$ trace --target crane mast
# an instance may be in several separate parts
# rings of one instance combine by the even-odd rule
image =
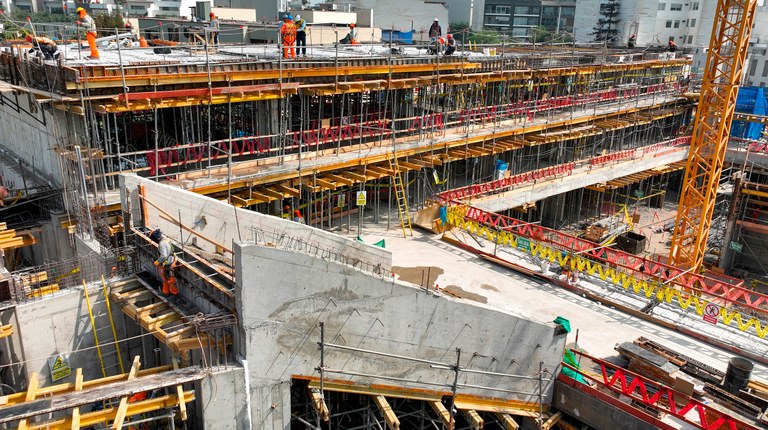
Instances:
[[[718,0],[698,105],[694,122],[693,133],[670,251],[670,262],[680,267],[697,269],[701,267],[706,250],[709,232],[732,121],[734,114],[739,86],[749,45],[749,39],[754,20],[757,0]]]

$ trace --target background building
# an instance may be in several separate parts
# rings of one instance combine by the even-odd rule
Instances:
[[[539,26],[545,26],[549,31],[573,33],[573,29],[576,6],[576,0],[487,0],[481,5],[475,5],[476,13],[482,14],[482,27],[496,30],[514,37],[528,37],[532,29]]]

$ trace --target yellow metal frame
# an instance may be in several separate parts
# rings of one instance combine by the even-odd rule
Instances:
[[[709,50],[694,127],[692,139],[670,253],[670,261],[680,267],[697,268],[701,266],[707,246],[707,242],[732,121],[736,105],[736,101],[755,13],[757,0],[719,0],[715,15]]]

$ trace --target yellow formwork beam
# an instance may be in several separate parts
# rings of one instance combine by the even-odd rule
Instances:
[[[384,396],[380,395],[374,395],[373,398],[374,402],[377,406],[381,412],[387,424],[388,430],[400,430],[400,422],[394,411],[389,404]]]
[[[195,400],[195,392],[191,390],[183,393],[184,397],[180,399],[177,394],[171,394],[133,403],[129,403],[124,416],[128,417],[175,407],[182,403],[189,403]],[[113,420],[118,409],[110,407],[103,410],[80,415],[80,427],[87,427]],[[74,428],[73,423],[71,418],[35,423],[27,427],[30,430],[66,430]]]

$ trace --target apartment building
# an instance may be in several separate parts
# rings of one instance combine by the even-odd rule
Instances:
[[[467,22],[467,18],[460,18],[470,16],[473,29],[487,28],[492,29],[516,38],[525,38],[529,37],[533,28],[543,26],[551,31],[573,33],[576,0],[488,0],[469,2],[462,2],[457,0],[453,2],[447,2],[452,22],[462,21]],[[471,10],[471,15],[467,9],[468,5]]]

